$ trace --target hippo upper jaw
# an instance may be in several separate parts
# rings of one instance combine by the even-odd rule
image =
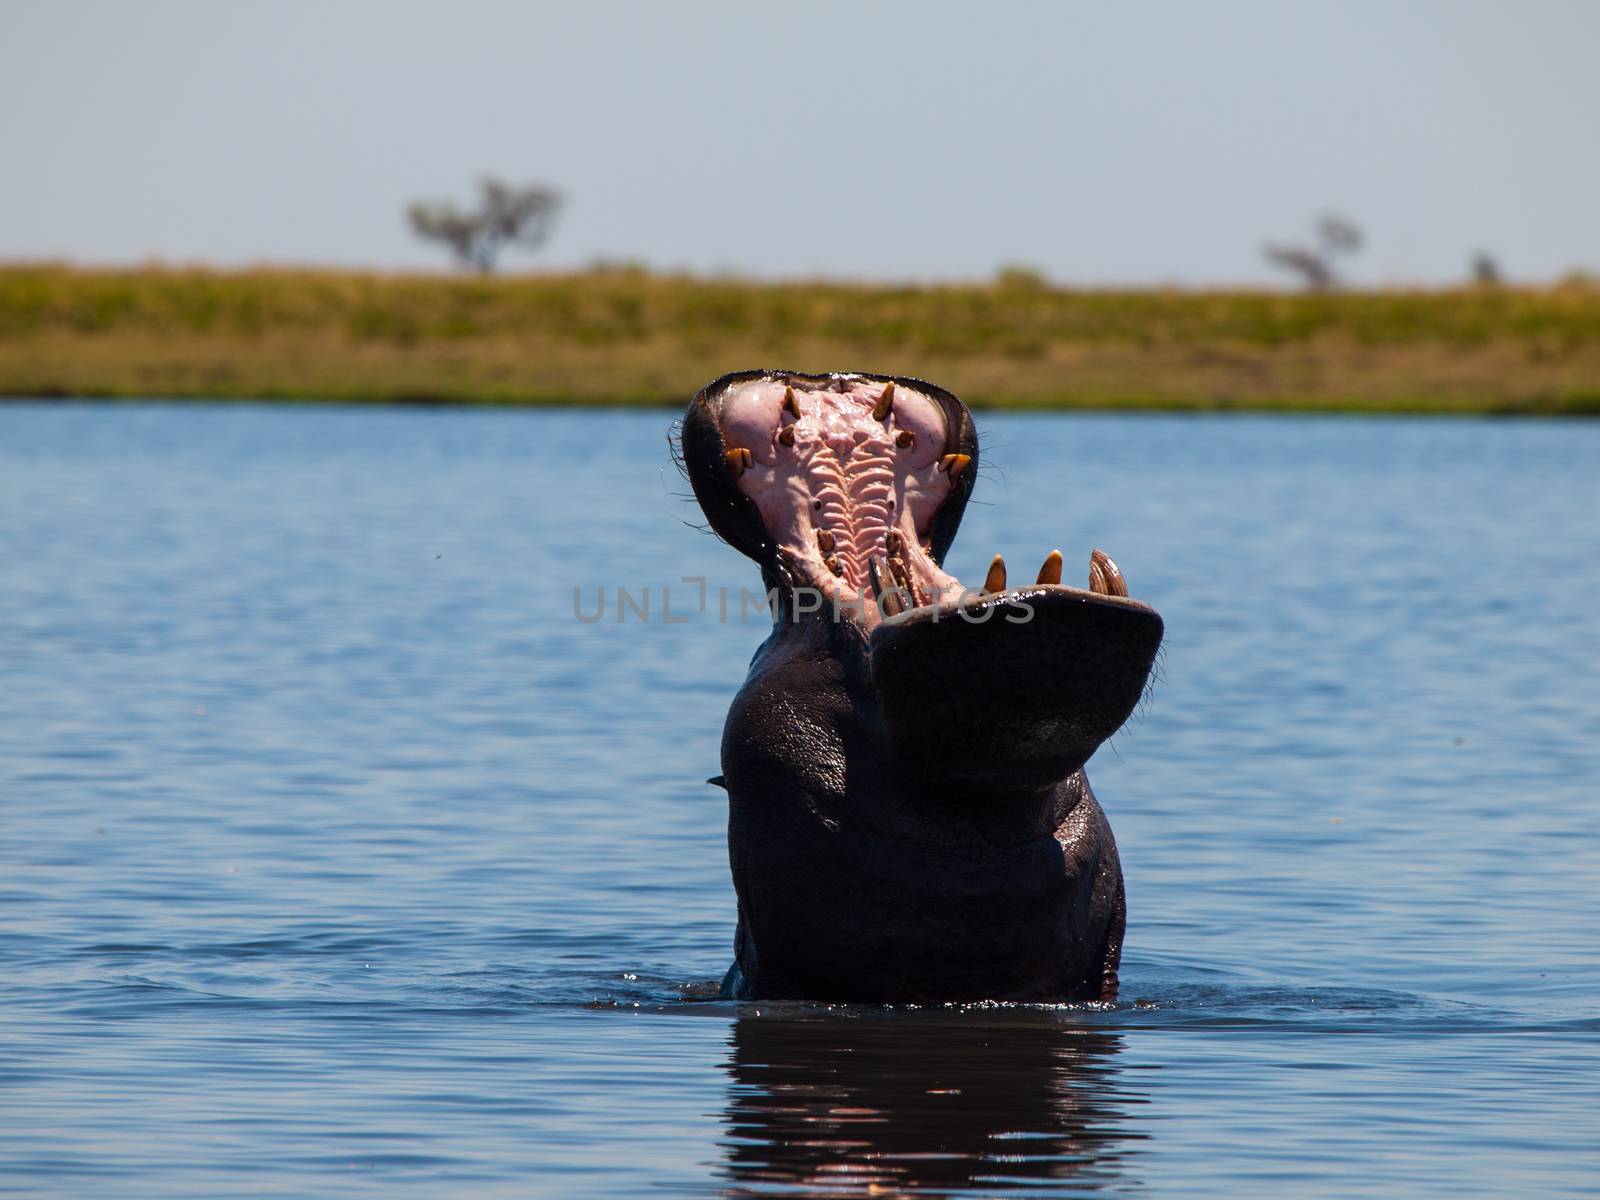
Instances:
[[[869,633],[884,615],[960,594],[961,584],[942,570],[941,561],[955,535],[976,474],[979,447],[969,412],[957,398],[934,385],[907,377],[858,374],[811,375],[785,371],[749,371],[724,376],[697,394],[684,418],[681,441],[683,462],[698,500],[716,533],[759,564],[780,622],[820,612]]]

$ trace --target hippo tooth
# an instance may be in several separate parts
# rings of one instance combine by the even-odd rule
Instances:
[[[888,554],[892,556],[899,554],[903,545],[903,540],[897,530],[891,528],[886,534],[885,544]]]
[[[939,462],[939,469],[948,473],[952,480],[962,472],[971,461],[971,455],[953,453],[942,456]]]
[[[825,561],[825,565],[834,576],[839,577],[843,577],[843,568],[839,559],[834,556],[829,556]]]
[[[800,419],[801,414],[793,387],[789,385],[786,389],[783,405],[783,409],[787,411],[797,419]]]
[[[825,554],[831,553],[835,547],[835,538],[833,533],[826,529],[820,529],[815,532],[819,549]]]
[[[785,425],[778,434],[778,441],[785,446],[793,446],[795,442],[794,426],[790,425]]]
[[[1062,577],[1063,559],[1060,550],[1052,550],[1046,558],[1040,569],[1037,579],[1037,584],[1059,585]]]
[[[1095,548],[1092,552],[1089,573],[1089,589],[1094,592],[1105,595],[1127,597],[1129,593],[1126,583],[1116,563],[1104,552]]]
[[[902,449],[913,445],[915,439],[913,434],[907,430],[901,430],[896,433],[895,444]]]
[[[885,386],[873,410],[873,419],[880,421],[886,420],[892,409],[895,387],[894,382],[889,382]]]
[[[1002,555],[996,554],[990,565],[986,576],[983,590],[987,593],[997,593],[1005,590],[1007,579],[1005,564]]]
[[[869,579],[874,598],[884,616],[894,616],[905,610],[905,601],[898,591],[891,585],[887,576],[885,560],[880,556],[875,556],[869,561],[868,568]]]
[[[915,598],[916,593],[905,565],[897,558],[890,558],[889,563],[890,574],[899,588],[903,589]]]
[[[884,559],[880,556],[873,556],[868,562],[868,575],[875,599],[880,599],[888,587]]]
[[[725,452],[725,461],[736,479],[742,476],[743,472],[753,464],[753,456],[748,448],[736,448]]]

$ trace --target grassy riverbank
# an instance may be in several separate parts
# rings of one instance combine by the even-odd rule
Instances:
[[[806,281],[774,284],[617,271],[495,278],[292,270],[85,270],[54,266],[0,265],[0,396],[223,397],[386,402],[681,404],[700,384],[729,369],[766,365],[905,373],[929,377],[978,405],[1042,408],[1289,409],[1418,412],[1600,412],[1600,287],[1482,288],[1305,295],[1258,291],[1072,290],[1054,288],[1023,272],[1003,275],[990,284],[899,286]]]

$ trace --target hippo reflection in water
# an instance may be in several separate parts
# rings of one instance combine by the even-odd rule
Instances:
[[[1120,1068],[1121,1034],[1081,1026],[1053,1012],[1013,1008],[974,1013],[933,1010],[822,1016],[809,1006],[786,1012],[781,1004],[736,1017],[731,1026],[722,1174],[730,1185],[723,1197],[1005,1196],[1130,1191],[1123,1167],[1145,1136],[1133,1122],[1148,1100],[1148,1075]]]
[[[956,396],[920,380],[876,375],[751,371],[725,375],[694,396],[682,424],[681,459],[713,531],[759,564],[775,622],[729,712],[722,741],[720,782],[728,792],[730,861],[739,904],[736,957],[722,988],[728,997],[838,1001],[1113,1000],[1125,921],[1122,877],[1111,829],[1081,769],[1092,753],[1126,721],[1141,697],[1162,637],[1162,621],[1151,607],[1130,598],[1114,562],[1095,550],[1086,591],[1061,584],[1061,554],[1050,552],[1034,583],[1008,589],[1004,563],[996,556],[980,589],[967,589],[941,569],[977,475],[979,449],[972,415]]]

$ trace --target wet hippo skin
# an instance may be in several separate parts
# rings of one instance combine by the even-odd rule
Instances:
[[[1122,877],[1113,835],[1082,768],[1097,747],[1126,722],[1144,691],[1164,628],[1153,608],[1130,598],[1117,566],[1098,549],[1091,554],[1086,590],[1062,585],[1062,556],[1049,552],[1034,582],[1011,589],[998,555],[980,586],[967,588],[941,568],[977,475],[979,448],[971,412],[952,394],[920,380],[876,375],[746,371],[722,377],[693,397],[681,426],[681,460],[713,531],[758,564],[775,621],[726,717],[718,780],[728,793],[730,862],[739,905],[734,961],[723,987],[729,997],[886,1002],[1114,999],[1125,919]]]

